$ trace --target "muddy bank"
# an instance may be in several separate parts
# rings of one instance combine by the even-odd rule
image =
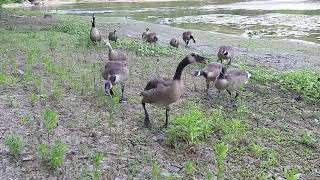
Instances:
[[[200,30],[192,30],[197,41],[196,45],[191,43],[190,50],[206,51],[214,57],[219,46],[226,44],[234,46],[236,49],[236,54],[235,61],[243,62],[254,65],[258,64],[266,67],[270,67],[279,70],[294,70],[307,68],[316,70],[320,70],[320,63],[319,59],[320,55],[320,45],[311,43],[307,43],[303,41],[283,40],[257,39],[250,39],[238,36],[227,35],[219,33],[202,31]],[[182,40],[181,35],[185,30],[183,29],[162,25],[148,23],[130,19],[120,18],[114,18],[98,17],[97,20],[98,28],[102,30],[105,36],[107,32],[116,28],[121,36],[140,39],[142,33],[148,26],[152,32],[158,32],[160,43],[168,43],[172,37],[178,37],[183,48],[184,43]],[[89,23],[89,18],[87,18],[87,19]]]

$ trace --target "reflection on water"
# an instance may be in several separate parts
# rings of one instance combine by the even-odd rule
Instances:
[[[316,0],[262,0],[258,1],[224,0],[216,0],[214,1],[186,1],[172,2],[150,3],[106,3],[80,4],[58,7],[57,12],[62,13],[82,14],[87,15],[94,12],[104,16],[115,16],[126,17],[155,23],[165,24],[173,26],[191,29],[198,29],[238,35],[246,37],[253,34],[257,38],[285,38],[303,40],[318,43],[320,44],[320,1]]]

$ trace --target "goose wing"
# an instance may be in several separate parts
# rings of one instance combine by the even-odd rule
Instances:
[[[148,91],[148,90],[157,88],[159,85],[162,86],[167,87],[165,86],[170,86],[172,82],[172,79],[167,78],[163,78],[161,79],[154,79],[148,82],[145,88],[144,87],[144,91]]]

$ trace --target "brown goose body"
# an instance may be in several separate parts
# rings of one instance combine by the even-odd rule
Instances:
[[[170,40],[170,44],[173,48],[174,47],[178,48],[179,46],[179,42],[177,38],[173,38]]]
[[[108,57],[109,61],[127,61],[127,59],[128,59],[126,54],[120,51],[116,50],[113,49],[111,45],[108,41],[104,40],[104,43],[107,47],[109,52],[108,53]]]
[[[183,93],[183,83],[181,80],[181,75],[184,68],[189,64],[197,62],[200,63],[206,63],[206,59],[202,57],[197,54],[193,53],[191,53],[182,60],[179,64],[176,70],[176,72],[173,78],[174,79],[154,79],[148,82],[147,85],[144,90],[141,94],[143,96],[142,100],[142,104],[145,114],[145,119],[144,123],[146,127],[150,126],[149,116],[145,107],[145,104],[152,104],[160,106],[164,106],[166,109],[166,122],[164,126],[166,127],[168,123],[168,113],[170,109],[169,105],[177,101],[181,98],[181,96]]]
[[[185,31],[187,32],[183,32],[182,37],[182,38],[184,41],[187,47],[188,45],[190,40],[192,39],[195,44],[196,42],[194,38],[194,36],[193,36],[191,31]]]
[[[108,37],[109,41],[112,41],[117,42],[118,36],[117,38],[116,31],[115,29],[114,31],[109,33]]]
[[[234,55],[234,51],[232,47],[230,46],[220,46],[217,54],[218,60],[219,61],[222,63],[223,60],[229,60],[228,66],[229,65],[231,65],[231,61]]]
[[[232,92],[236,92],[236,94],[235,98],[239,95],[237,91],[239,90],[241,86],[247,83],[250,78],[251,74],[249,72],[243,71],[237,68],[231,68],[227,70],[225,67],[223,67],[219,75],[215,81],[215,87],[219,90],[227,90],[231,97],[232,93]]]
[[[128,79],[129,75],[129,70],[127,66],[126,62],[120,61],[111,61],[107,62],[103,71],[102,72],[102,76],[105,80],[105,93],[110,96],[113,96],[114,94],[112,90],[113,86],[119,84],[121,84],[122,96],[121,94],[120,102],[124,101],[124,84],[127,79]]]
[[[95,42],[100,42],[101,40],[101,35],[99,31],[96,27],[95,22],[95,15],[93,14],[92,18],[93,18],[92,22],[92,26],[90,32],[90,38],[92,42],[97,43]]]
[[[157,34],[155,33],[148,33],[146,36],[146,42],[151,43],[156,43],[158,40]]]
[[[142,37],[143,40],[147,40],[146,39],[147,34],[149,34],[149,27],[148,29],[147,27],[145,32],[143,32]]]
[[[195,71],[194,76],[203,76],[206,80],[206,92],[208,93],[209,88],[210,86],[210,82],[214,82],[219,75],[222,68],[226,66],[225,65],[221,63],[217,62],[211,62],[213,63],[209,63],[207,67],[205,69],[197,71]]]

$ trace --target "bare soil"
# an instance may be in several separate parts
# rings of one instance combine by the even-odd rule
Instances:
[[[148,106],[150,113],[152,129],[143,128],[143,112],[140,102],[139,94],[143,89],[147,81],[155,77],[171,77],[174,73],[177,63],[181,60],[176,57],[150,57],[138,56],[128,52],[129,56],[130,78],[126,86],[127,102],[116,106],[113,119],[109,118],[107,107],[99,107],[96,103],[97,96],[90,94],[81,94],[65,89],[62,99],[45,101],[41,99],[34,108],[30,104],[30,96],[32,89],[19,81],[16,86],[0,86],[0,179],[77,179],[87,176],[92,168],[91,155],[95,152],[103,152],[105,156],[102,166],[103,179],[146,179],[150,177],[151,166],[154,161],[159,161],[162,173],[176,173],[183,179],[187,178],[183,169],[186,161],[192,160],[196,168],[193,179],[204,179],[208,171],[217,173],[217,166],[211,144],[220,137],[219,132],[213,132],[210,138],[205,142],[196,146],[192,152],[186,147],[177,150],[167,144],[164,132],[160,128],[164,122],[164,109]],[[262,84],[255,82],[250,82],[240,97],[238,105],[243,104],[249,108],[249,115],[243,121],[248,124],[248,131],[245,137],[231,145],[233,150],[229,154],[225,163],[225,168],[226,179],[260,179],[259,173],[265,172],[268,179],[281,179],[284,169],[288,167],[295,167],[299,169],[301,179],[319,179],[320,155],[320,148],[318,142],[315,146],[308,146],[302,143],[301,136],[307,131],[312,132],[319,143],[320,133],[320,106],[318,102],[312,103],[299,98],[297,93],[281,89],[276,83]],[[251,64],[257,64],[282,70],[308,68],[316,69],[320,67],[318,59],[320,51],[315,50],[318,46],[300,44],[296,42],[278,41],[252,40],[252,45],[246,49],[244,39],[219,34],[194,31],[198,44],[190,46],[192,51],[205,50],[214,55],[218,46],[229,43],[237,48],[236,61]],[[209,116],[212,109],[223,109],[226,118],[232,119],[238,116],[237,108],[230,105],[227,93],[217,93],[213,86],[209,92],[213,98],[207,97],[204,92],[205,84],[204,80],[199,78],[195,79],[198,91],[194,91],[192,78],[187,74],[198,67],[191,65],[186,71],[183,77],[185,84],[185,92],[181,101],[172,106],[171,117],[178,116],[190,101],[200,105]],[[38,144],[47,141],[44,128],[41,120],[43,107],[48,107],[56,111],[60,116],[59,123],[49,141],[60,139],[69,146],[64,165],[56,170],[51,169],[44,164],[37,155],[36,150]],[[170,27],[114,18],[98,18],[98,27],[106,38],[107,31],[117,29],[121,37],[139,38],[146,27],[160,34],[160,43],[167,43],[172,36],[180,37],[184,30]],[[57,51],[50,55],[57,63],[65,59],[87,66],[95,65],[102,66],[106,60],[106,49],[84,50],[80,49],[68,52]],[[8,27],[15,29],[32,27],[36,30],[58,22],[54,19],[50,20],[39,17],[17,17],[13,14],[0,14],[1,28]],[[278,155],[279,164],[273,167],[265,169],[261,167],[267,159],[256,157],[246,151],[240,151],[251,143],[256,143],[264,148],[274,150]],[[4,145],[4,137],[11,132],[15,132],[23,136],[26,146],[21,156],[13,158],[9,155],[8,150]],[[2,62],[11,59],[10,52],[15,52],[14,58],[20,69],[24,69],[27,54],[22,50],[11,45],[1,43],[0,49],[11,48],[0,56]],[[43,77],[43,81],[49,81],[48,77],[40,67],[37,73]],[[31,122],[27,124],[20,123],[23,116],[31,116]],[[14,104],[10,97],[15,97]]]

